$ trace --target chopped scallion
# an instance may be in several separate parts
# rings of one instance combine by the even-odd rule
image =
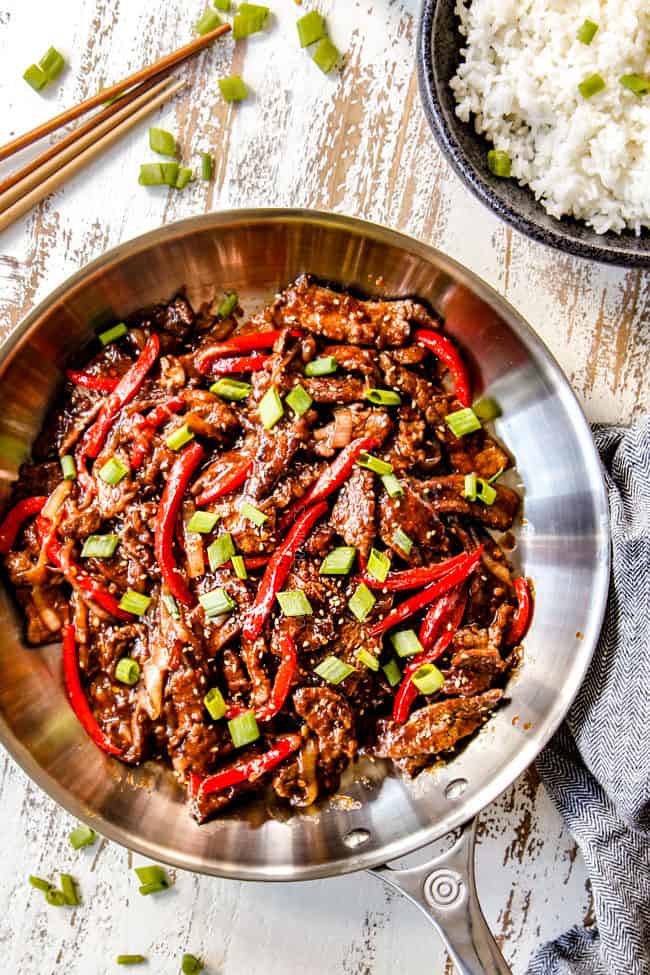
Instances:
[[[296,415],[301,416],[305,414],[311,407],[313,400],[301,385],[297,384],[287,395],[285,399],[287,403]]]
[[[163,175],[163,180],[165,184],[173,188],[176,188],[180,168],[178,162],[166,162],[160,164]]]
[[[213,4],[215,8],[223,12],[229,12],[231,9],[231,0],[213,0]]]
[[[167,888],[170,887],[170,881],[164,869],[158,865],[153,864],[135,868],[135,872],[141,884],[145,885],[154,884],[160,884]]]
[[[374,607],[376,600],[373,594],[364,582],[357,586],[355,591],[348,602],[348,607],[355,617],[361,622],[366,619]]]
[[[239,298],[237,292],[226,292],[218,308],[217,313],[220,319],[225,319],[232,315],[238,304]]]
[[[367,573],[380,582],[384,582],[390,569],[391,564],[390,560],[385,553],[372,548],[369,557],[367,565]]]
[[[497,496],[497,491],[485,480],[479,477],[478,484],[477,498],[482,501],[485,505],[490,506],[493,504]]]
[[[334,356],[320,357],[307,363],[304,372],[307,377],[318,377],[333,374],[338,369],[338,362]]]
[[[193,955],[185,952],[182,959],[182,975],[198,975],[203,970],[203,966],[200,960]],[[220,0],[220,2],[229,2],[229,0]],[[219,0],[214,0],[216,4]]]
[[[116,964],[125,966],[142,964],[146,962],[145,956],[138,954],[124,954],[116,956]]]
[[[504,151],[492,149],[488,151],[487,156],[488,167],[491,173],[496,176],[502,178],[509,178],[512,173],[512,162],[509,154]]]
[[[210,568],[213,572],[230,560],[235,553],[235,548],[231,533],[225,533],[221,535],[208,547],[207,552]]]
[[[36,64],[31,64],[25,71],[22,76],[25,81],[36,91],[39,91],[45,87],[49,81],[47,74]]]
[[[254,4],[241,3],[238,8],[238,12],[233,21],[232,27],[234,40],[238,40],[260,31],[264,28],[270,11],[268,7]]]
[[[500,407],[496,400],[490,397],[486,397],[476,402],[472,407],[477,417],[486,422],[493,420],[501,416],[502,412]]]
[[[328,37],[324,37],[319,43],[313,55],[313,59],[317,66],[326,74],[332,71],[336,66],[340,57],[340,53],[334,44]]]
[[[98,337],[101,343],[105,346],[126,334],[128,331],[126,324],[122,322],[117,324],[105,331],[99,333]]]
[[[45,893],[45,899],[50,906],[61,907],[66,906],[66,900],[63,892],[51,886]]]
[[[244,81],[238,75],[224,78],[218,80],[219,89],[225,101],[231,103],[240,102],[244,100],[248,97],[249,91]]]
[[[198,510],[194,512],[187,525],[187,530],[203,534],[210,533],[214,528],[221,515],[217,513],[202,510]]]
[[[579,91],[586,100],[601,91],[606,87],[606,83],[600,74],[596,73],[584,79],[578,86]]]
[[[167,131],[161,128],[151,127],[149,130],[149,143],[151,150],[159,154],[169,156],[175,156],[177,148],[175,139],[173,135]]]
[[[139,593],[130,588],[122,597],[119,603],[119,607],[125,611],[139,616],[145,614],[151,602],[152,597]]]
[[[241,580],[246,580],[248,576],[244,558],[239,555],[235,555],[230,559],[236,576]]]
[[[223,588],[217,588],[199,596],[199,602],[203,607],[206,617],[209,619],[232,612],[236,607],[236,603],[226,592]]]
[[[287,617],[301,617],[313,614],[313,609],[305,593],[301,590],[289,590],[278,592],[276,596],[282,610],[283,615]]]
[[[251,384],[245,382],[222,377],[209,387],[211,392],[226,400],[235,402],[244,400],[249,396],[252,390]]]
[[[257,527],[263,526],[269,517],[249,502],[243,502],[239,508],[241,515]]]
[[[129,472],[128,468],[116,457],[111,457],[101,468],[98,472],[100,478],[106,483],[112,486],[117,485]]]
[[[473,471],[472,473],[466,474],[464,478],[464,486],[462,494],[468,500],[475,501],[477,496],[477,475]]]
[[[34,875],[30,875],[28,879],[31,886],[45,893],[51,889],[52,885],[50,882],[38,877]]]
[[[76,480],[76,468],[74,458],[72,455],[68,454],[60,457],[60,463],[64,479],[67,480]]]
[[[481,425],[480,421],[472,409],[468,407],[453,412],[445,416],[445,422],[455,437],[460,438],[470,433],[477,431],[481,429]]]
[[[71,875],[63,872],[60,876],[61,891],[68,906],[78,906],[80,902],[74,879]]]
[[[326,36],[326,26],[324,17],[318,11],[311,11],[297,20],[296,24],[301,48],[305,48]]]
[[[320,565],[319,573],[326,575],[346,575],[351,571],[356,555],[356,548],[351,546],[341,546],[334,549],[327,554]]]
[[[392,498],[403,496],[404,490],[400,482],[394,474],[390,473],[382,476],[381,479],[384,487],[389,496]]]
[[[175,185],[175,189],[181,190],[185,188],[194,178],[193,170],[189,167],[184,166],[180,166],[179,169]]]
[[[380,459],[365,451],[359,454],[356,463],[361,467],[367,469],[381,476],[392,474],[393,468],[391,464]]]
[[[114,534],[108,534],[106,535],[90,535],[85,541],[81,552],[81,556],[87,558],[109,558],[113,556],[119,543],[119,536]]]
[[[406,657],[414,655],[423,651],[423,647],[414,630],[410,629],[408,630],[397,631],[390,634],[390,640],[399,657]]]
[[[152,884],[141,885],[139,888],[139,892],[142,896],[146,896],[150,895],[167,890],[168,888],[168,884],[162,883],[150,883]]]
[[[235,717],[228,721],[228,727],[231,738],[235,747],[239,748],[251,743],[259,738],[260,734],[256,718],[254,712],[251,710]]]
[[[186,424],[185,424],[173,431],[173,432],[165,441],[170,450],[176,451],[179,450],[194,438],[194,434]]]
[[[421,693],[426,695],[434,693],[440,689],[444,683],[444,676],[436,666],[430,663],[427,663],[420,666],[411,676],[411,681]]]
[[[206,181],[211,181],[213,174],[213,156],[209,153],[205,152],[201,154],[201,178]]]
[[[324,680],[333,685],[337,685],[347,678],[350,674],[354,672],[355,668],[335,656],[329,655],[315,668],[314,672]]]
[[[76,851],[85,847],[94,845],[97,839],[97,833],[89,827],[83,824],[79,824],[69,835],[70,844]]]
[[[219,720],[225,715],[227,708],[221,691],[216,687],[210,689],[204,698],[204,704],[211,717],[215,720]]]
[[[399,527],[394,530],[392,538],[394,543],[407,557],[409,556],[413,546],[413,540]]]
[[[400,683],[401,679],[401,672],[397,660],[394,658],[382,667],[382,669],[391,687],[393,687]]]
[[[160,163],[147,163],[140,165],[140,170],[138,180],[139,184],[145,186],[154,186],[163,185],[167,182],[162,167]]]
[[[399,393],[392,390],[375,388],[370,388],[365,391],[365,398],[370,402],[377,405],[391,406],[392,405],[400,405],[401,401],[401,397]]]
[[[204,35],[215,29],[221,24],[221,19],[215,11],[207,8],[194,26],[194,30],[200,35]]]
[[[140,668],[138,663],[133,658],[125,657],[119,660],[115,669],[115,679],[128,686],[132,686],[136,684],[140,677]]]
[[[178,605],[174,596],[168,592],[164,592],[162,595],[162,601],[171,617],[175,619],[181,619],[181,614]]]
[[[364,648],[361,648],[357,653],[357,659],[369,669],[375,672],[378,672],[380,664],[376,656]]]
[[[631,91],[638,96],[642,96],[648,94],[650,91],[650,78],[635,74],[628,74],[620,77],[619,81],[622,86]]]
[[[49,83],[56,79],[62,72],[66,64],[65,58],[61,54],[56,48],[50,47],[46,53],[39,61],[39,67],[45,74]]]
[[[585,19],[585,20],[577,32],[577,39],[582,43],[589,46],[593,40],[595,35],[599,29],[599,25],[589,19]]]
[[[283,405],[277,390],[275,387],[270,387],[262,398],[259,404],[259,413],[262,424],[266,429],[270,429],[282,418],[284,411]]]

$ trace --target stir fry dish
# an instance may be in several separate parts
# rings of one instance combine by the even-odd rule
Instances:
[[[303,276],[248,320],[234,292],[195,313],[183,295],[108,328],[72,370],[17,481],[0,532],[0,550],[26,620],[27,640],[35,645],[62,640],[63,673],[70,706],[97,747],[129,764],[157,758],[170,764],[199,823],[234,801],[269,787],[286,803],[301,808],[337,790],[342,773],[359,753],[392,760],[407,776],[448,757],[484,723],[500,702],[532,612],[527,580],[513,577],[502,545],[517,514],[521,499],[499,481],[512,459],[483,429],[490,402],[474,404],[466,365],[440,320],[414,300],[361,300]]]

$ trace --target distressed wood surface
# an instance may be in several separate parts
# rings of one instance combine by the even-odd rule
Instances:
[[[113,245],[169,221],[214,209],[248,206],[313,206],[369,218],[431,242],[484,277],[510,300],[541,334],[566,371],[591,420],[628,422],[649,404],[648,323],[649,286],[645,275],[574,260],[536,245],[503,225],[467,193],[435,147],[420,107],[414,62],[418,0],[318,0],[334,39],[347,56],[341,75],[325,79],[297,46],[294,22],[301,9],[291,0],[274,0],[271,30],[236,46],[227,38],[180,70],[188,88],[157,116],[159,123],[178,134],[184,160],[195,162],[203,149],[216,152],[216,174],[213,184],[198,182],[182,193],[137,186],[138,163],[149,160],[146,124],[0,237],[0,334],[4,335],[60,281]],[[242,884],[178,873],[173,890],[156,898],[139,897],[130,853],[110,843],[76,854],[67,846],[70,819],[5,757],[0,784],[4,827],[0,879],[0,937],[4,971],[25,975],[116,972],[113,958],[120,952],[142,952],[151,960],[143,971],[174,975],[186,949],[204,958],[209,975],[285,975],[304,971],[313,975],[387,975],[396,971],[427,975],[451,971],[436,935],[416,910],[366,874],[299,885]],[[0,137],[3,141],[187,41],[204,0],[64,0],[0,0]],[[485,911],[516,974],[524,972],[529,955],[539,943],[577,922],[591,923],[591,905],[584,865],[532,769],[483,814],[477,880]],[[67,869],[79,879],[85,903],[74,911],[50,909],[25,880],[30,872],[48,876]],[[71,67],[46,96],[35,95],[19,77],[52,43],[68,56]],[[241,73],[254,92],[248,103],[229,108],[216,94],[216,77]]]

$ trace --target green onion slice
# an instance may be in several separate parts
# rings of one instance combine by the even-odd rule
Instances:
[[[374,548],[371,549],[367,565],[367,573],[380,582],[384,582],[389,572],[391,565],[391,561],[385,553],[377,550]]]
[[[65,58],[55,47],[50,47],[46,53],[39,61],[39,67],[45,74],[49,83],[56,79],[60,75],[66,64]]]
[[[241,515],[256,526],[259,527],[263,526],[268,519],[268,516],[249,502],[243,502],[239,509]]]
[[[393,390],[374,388],[370,388],[365,391],[365,399],[374,404],[388,406],[401,404],[401,397],[399,393]]]
[[[606,83],[600,74],[596,73],[584,79],[578,86],[579,91],[586,100],[601,91],[606,87]]]
[[[390,640],[399,657],[405,657],[412,656],[423,651],[423,647],[419,640],[417,635],[413,629],[392,632],[390,635]]]
[[[203,607],[205,614],[208,619],[231,612],[236,608],[236,603],[226,592],[223,588],[217,588],[199,596],[199,602]]]
[[[98,334],[98,337],[101,343],[105,346],[126,334],[128,331],[126,324],[122,322],[117,324],[110,328]]]
[[[250,710],[228,721],[228,729],[235,748],[239,748],[251,743],[259,738],[260,734],[256,718],[254,712]]]
[[[369,669],[375,672],[378,672],[380,664],[378,658],[363,647],[357,653],[357,659]]]
[[[628,74],[620,77],[619,81],[622,86],[631,91],[638,96],[644,95],[650,93],[650,78],[635,74]]]
[[[128,686],[132,686],[136,684],[140,677],[140,668],[138,663],[133,658],[125,657],[119,660],[115,669],[115,678],[120,682]]]
[[[340,53],[331,40],[325,36],[319,43],[313,55],[313,59],[317,66],[326,74],[332,71],[339,61]]]
[[[173,135],[167,131],[161,128],[151,127],[149,130],[149,143],[151,150],[163,155],[172,156],[176,156],[176,141]]]
[[[88,558],[92,557],[97,558],[109,558],[113,556],[119,543],[119,535],[109,534],[107,535],[90,535],[85,541],[80,556]]]
[[[403,496],[404,490],[400,482],[394,474],[388,474],[382,475],[381,479],[384,487],[389,496],[392,498]]]
[[[88,846],[94,845],[97,839],[97,833],[89,827],[83,824],[79,824],[69,835],[69,841],[74,850],[78,850]]]
[[[398,526],[393,533],[392,539],[394,543],[407,557],[409,556],[413,546],[413,542],[407,534]]]
[[[180,167],[177,162],[165,162],[160,164],[163,175],[163,182],[167,185],[174,188],[176,187]]]
[[[51,886],[45,893],[45,899],[50,906],[61,907],[66,906],[66,899],[64,893]]]
[[[233,21],[232,27],[234,40],[239,40],[259,31],[263,30],[270,11],[268,7],[254,4],[241,3],[239,5],[238,12]]]
[[[225,101],[229,103],[241,102],[248,97],[249,91],[244,81],[238,75],[224,78],[218,80],[219,89]]]
[[[210,533],[214,528],[220,516],[218,513],[211,512],[203,510],[198,510],[194,512],[187,525],[187,530],[198,533],[205,534]]]
[[[221,302],[217,311],[219,318],[224,319],[232,315],[238,304],[239,298],[237,292],[226,292]]]
[[[206,181],[211,181],[213,174],[213,156],[209,153],[205,152],[201,154],[201,178]]]
[[[345,575],[350,572],[354,563],[356,555],[356,548],[351,546],[342,546],[334,549],[326,555],[321,564],[319,570],[319,574],[330,575]]]
[[[244,558],[239,555],[234,555],[231,559],[234,572],[238,579],[245,580],[248,578],[248,573],[246,567]]]
[[[472,408],[467,407],[453,412],[445,416],[445,422],[455,437],[460,438],[470,433],[477,431],[481,429],[481,423]]]
[[[166,443],[169,448],[174,451],[178,451],[193,439],[194,439],[194,434],[185,423],[184,425],[178,428],[166,439]]]
[[[60,457],[60,463],[64,479],[65,480],[76,480],[76,468],[74,458],[72,455],[68,454]]]
[[[164,185],[166,182],[166,176],[160,163],[148,163],[140,165],[140,170],[138,180],[139,184],[145,186],[153,186]]]
[[[512,162],[509,154],[504,151],[492,149],[488,151],[487,156],[488,167],[491,173],[496,176],[502,178],[509,178],[512,174]]]
[[[215,11],[207,8],[194,26],[194,30],[200,35],[204,35],[215,29],[221,24],[221,19]]]
[[[181,614],[176,599],[171,593],[165,592],[161,595],[162,601],[171,617],[175,619],[181,619]]]
[[[210,568],[213,572],[227,562],[235,555],[235,548],[231,533],[225,533],[221,535],[208,547],[207,552]]]
[[[178,172],[175,184],[175,189],[181,190],[185,188],[194,178],[192,167],[180,166]]]
[[[307,377],[318,377],[332,374],[337,371],[338,365],[337,359],[333,356],[327,356],[325,357],[320,357],[306,364],[304,372]]]
[[[151,602],[152,597],[140,593],[130,588],[122,597],[119,603],[119,607],[125,611],[139,616],[145,614]]]
[[[129,469],[119,460],[115,457],[111,457],[101,468],[98,472],[99,475],[104,482],[112,486],[116,485],[129,473]]]
[[[485,505],[490,506],[493,504],[497,496],[497,491],[488,482],[481,478],[478,478],[478,489],[477,496]]]
[[[355,617],[361,622],[366,619],[372,610],[376,601],[375,597],[365,583],[361,583],[357,587],[355,591],[348,602],[348,607]]]
[[[116,961],[117,965],[124,965],[124,966],[141,964],[147,961],[144,955],[138,954],[122,954],[117,956]]]
[[[592,42],[599,28],[599,25],[589,19],[585,19],[585,20],[577,32],[577,39],[582,43],[589,46]]]
[[[426,695],[434,693],[440,689],[444,684],[444,676],[436,666],[430,663],[426,663],[419,667],[411,676],[411,681],[421,693]]]
[[[475,501],[477,496],[477,477],[476,473],[470,473],[465,475],[464,480],[463,497],[471,501]]]
[[[210,689],[204,698],[204,704],[209,714],[214,720],[218,720],[224,716],[227,710],[224,698],[220,690],[216,687]]]
[[[286,396],[286,402],[297,416],[303,416],[311,407],[313,400],[302,386],[298,384]]]
[[[203,966],[200,960],[193,955],[185,952],[182,959],[182,971],[183,975],[198,975],[203,970]],[[215,3],[219,1],[215,0]]]
[[[60,876],[61,891],[68,906],[77,906],[80,904],[80,900],[77,891],[75,882],[73,877],[66,873],[62,873]]]
[[[286,591],[280,591],[276,595],[284,616],[289,617],[301,617],[313,614],[313,609],[305,593],[301,590],[290,590]]]
[[[213,0],[213,4],[215,8],[223,12],[229,12],[231,8],[231,0]]]
[[[391,687],[394,687],[400,683],[401,679],[401,672],[397,660],[393,657],[387,664],[382,667],[382,669]]]
[[[221,378],[209,387],[211,392],[226,400],[236,402],[246,399],[250,394],[252,390],[252,385],[246,382],[225,378]]]
[[[476,416],[483,421],[488,422],[501,416],[502,412],[500,407],[496,400],[490,397],[486,397],[476,402],[472,407]]]
[[[141,885],[139,888],[139,892],[142,896],[146,896],[167,890],[169,885],[165,883],[150,883],[152,884]]]
[[[47,893],[51,889],[52,885],[50,882],[38,877],[34,875],[30,875],[28,879],[31,886],[43,892],[43,893]]]
[[[356,463],[361,467],[369,470],[379,475],[384,476],[392,473],[393,469],[391,464],[376,457],[365,451],[359,454]]]
[[[326,36],[326,27],[324,17],[316,11],[311,11],[297,20],[296,24],[301,48],[307,47]]]
[[[158,865],[151,865],[135,868],[135,872],[141,884],[145,885],[156,884],[160,884],[167,888],[170,887],[170,881],[164,869]]]
[[[25,71],[22,76],[25,81],[36,91],[39,91],[47,85],[49,81],[47,74],[36,64],[31,64]]]
[[[355,668],[335,656],[331,655],[323,660],[314,670],[315,673],[330,684],[337,685],[347,678],[350,674],[354,672]]]
[[[282,417],[284,413],[283,405],[277,390],[275,387],[270,387],[262,398],[259,404],[259,413],[263,426],[267,429],[271,429]]]

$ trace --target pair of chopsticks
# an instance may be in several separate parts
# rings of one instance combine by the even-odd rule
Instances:
[[[167,76],[173,68],[230,30],[230,25],[226,23],[126,78],[8,143],[0,147],[1,161],[99,106],[106,105],[101,111],[0,183],[0,232],[7,227],[109,147],[154,110],[182,89],[184,83]]]

